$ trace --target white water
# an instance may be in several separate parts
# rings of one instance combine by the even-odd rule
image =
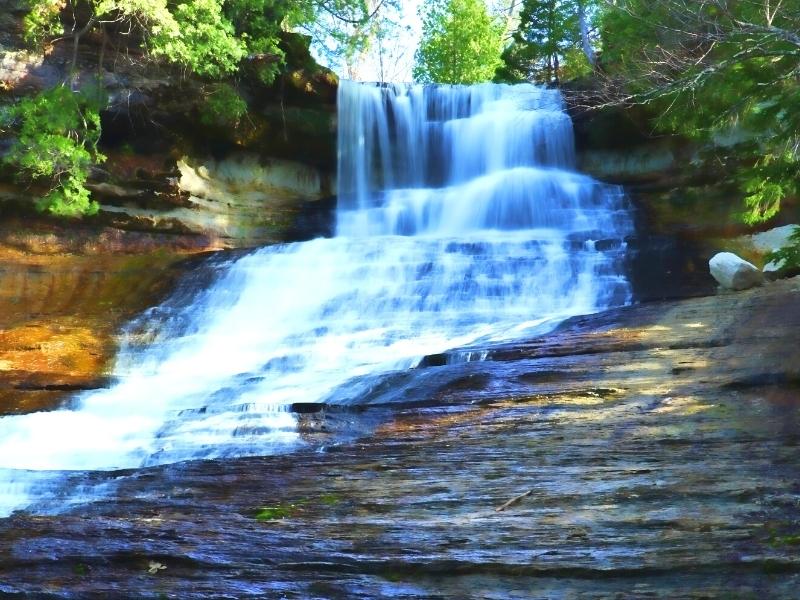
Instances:
[[[83,500],[83,494],[58,496],[56,483],[68,472],[122,469],[194,459],[282,452],[301,443],[290,407],[293,403],[351,401],[359,378],[413,367],[422,356],[482,340],[515,337],[570,315],[590,312],[629,300],[629,287],[621,271],[621,251],[596,252],[593,239],[623,240],[632,227],[621,192],[574,172],[572,129],[558,93],[531,86],[381,87],[342,82],[339,94],[339,207],[337,237],[263,249],[226,265],[216,283],[187,302],[175,300],[149,312],[130,328],[130,339],[120,353],[114,387],[77,397],[70,409],[0,419],[0,514],[28,505]]]

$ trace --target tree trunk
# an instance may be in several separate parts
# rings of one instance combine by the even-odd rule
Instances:
[[[553,57],[553,63],[554,79],[557,86],[560,81],[559,71],[560,69],[560,63],[559,58],[556,53]]]
[[[596,67],[596,57],[589,38],[589,29],[586,15],[585,0],[578,0],[578,16],[582,49],[592,67]]]
[[[96,23],[96,19],[93,15],[83,27],[72,34],[73,42],[73,48],[72,53],[71,66],[67,77],[71,87],[74,87],[77,83],[78,67],[77,69],[79,44],[81,37],[91,29]]]

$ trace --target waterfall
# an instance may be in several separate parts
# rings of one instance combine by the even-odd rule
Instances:
[[[337,234],[334,238],[262,248],[242,258],[222,263],[215,283],[189,300],[175,297],[132,322],[118,358],[113,387],[78,395],[65,410],[0,418],[0,513],[22,506],[43,507],[66,498],[49,490],[76,472],[109,471],[188,460],[286,452],[303,443],[291,407],[305,403],[355,402],[361,380],[414,367],[422,356],[483,340],[503,340],[541,331],[566,317],[628,302],[631,291],[622,271],[624,240],[633,227],[622,191],[575,172],[572,125],[558,92],[530,85],[423,86],[358,84],[345,81],[339,87],[339,145]],[[99,492],[78,493],[74,502]]]

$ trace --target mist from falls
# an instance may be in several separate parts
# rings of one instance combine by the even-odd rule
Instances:
[[[343,81],[339,89],[339,202],[336,237],[260,249],[242,258],[220,264],[215,282],[189,299],[175,297],[132,322],[117,361],[114,387],[78,395],[65,410],[0,418],[0,515],[20,507],[66,501],[52,487],[72,472],[124,469],[196,459],[287,452],[302,442],[291,406],[306,403],[356,403],[379,375],[412,368],[425,355],[483,340],[509,339],[544,330],[566,317],[629,302],[630,289],[622,269],[624,240],[633,227],[621,190],[574,172],[573,132],[558,92],[529,85],[428,86],[366,85]]]

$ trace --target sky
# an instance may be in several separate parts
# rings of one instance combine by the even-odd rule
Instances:
[[[412,71],[415,52],[421,36],[421,21],[418,14],[420,5],[425,0],[398,0],[399,12],[397,19],[401,25],[392,32],[391,39],[387,40],[384,46],[383,77],[381,75],[381,67],[378,50],[374,48],[349,69],[343,65],[330,63],[325,56],[318,51],[314,52],[315,58],[322,64],[330,68],[342,78],[353,79],[361,81],[379,81],[408,82],[412,81]]]
[[[400,24],[391,33],[383,48],[383,69],[381,69],[380,53],[374,47],[353,65],[333,64],[321,53],[312,47],[312,52],[319,63],[330,68],[342,78],[363,81],[411,82],[414,57],[422,32],[422,27],[419,11],[420,7],[425,4],[425,0],[397,0],[398,12],[390,15]],[[522,5],[522,0],[485,0],[490,14],[506,15],[510,5],[515,13]],[[376,3],[381,0],[371,0]]]

